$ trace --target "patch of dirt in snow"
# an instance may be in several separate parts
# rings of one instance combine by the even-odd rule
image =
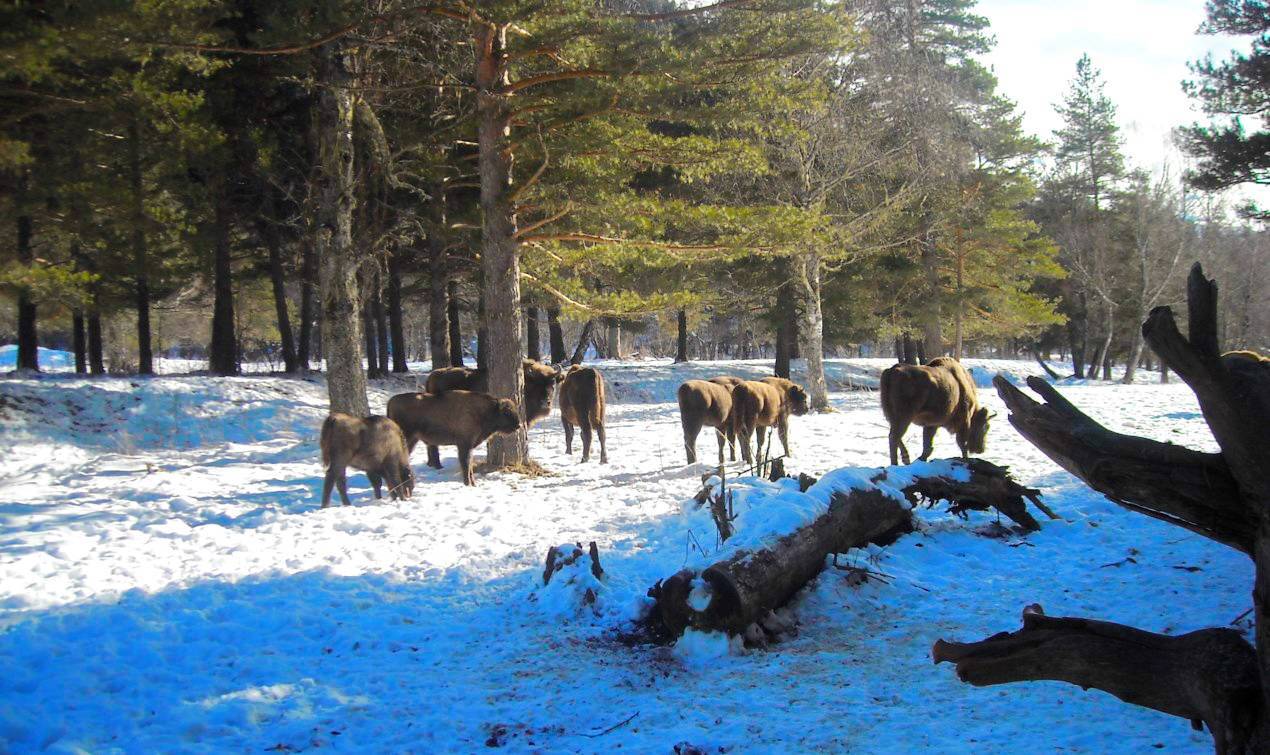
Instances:
[[[1089,615],[1169,633],[1226,624],[1248,607],[1252,570],[1244,557],[1183,531],[1125,512],[1082,486],[1013,432],[991,390],[980,394],[1000,416],[990,432],[987,459],[1010,466],[1022,483],[1039,487],[1063,519],[1028,537],[981,537],[995,517],[976,513],[967,521],[923,509],[920,530],[877,552],[846,557],[888,577],[857,581],[830,568],[794,601],[797,631],[769,650],[743,652],[701,642],[704,660],[667,648],[623,645],[615,633],[648,602],[644,592],[657,580],[710,556],[716,541],[708,515],[687,504],[708,464],[685,465],[673,389],[688,377],[765,374],[766,363],[602,363],[611,390],[608,466],[566,457],[558,421],[552,416],[530,430],[531,451],[549,475],[482,474],[475,489],[462,486],[452,448],[443,450],[444,470],[427,469],[418,450],[413,501],[374,501],[364,474],[349,475],[354,506],[317,509],[321,480],[315,436],[326,407],[321,379],[169,377],[141,380],[52,377],[0,381],[0,668],[0,750],[348,750],[415,751],[669,752],[679,742],[710,752],[1036,751],[1211,751],[1211,740],[1182,721],[1054,682],[977,690],[957,682],[951,667],[930,665],[929,648],[935,639],[975,639],[1018,626],[1021,607],[1039,601],[1051,615]],[[1212,451],[1214,444],[1186,386],[1086,384],[1062,388],[1066,396],[1111,428]],[[833,393],[834,413],[793,419],[790,471],[820,475],[836,467],[885,464],[886,429],[873,392]],[[563,586],[544,600],[540,579],[548,546],[597,540],[606,575],[591,605]],[[890,360],[830,360],[834,386],[868,387]],[[390,394],[416,388],[419,374],[374,383],[371,404],[379,412]],[[1040,372],[1032,362],[978,364],[1022,376]],[[699,458],[713,459],[715,440],[702,432]],[[956,443],[941,432],[935,452],[953,456]]]

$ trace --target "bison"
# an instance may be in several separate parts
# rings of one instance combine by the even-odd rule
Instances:
[[[440,394],[422,393],[409,393],[392,396],[387,405],[388,416],[397,422],[405,436],[408,455],[419,441],[429,446],[429,467],[442,468],[438,457],[433,464],[432,454],[437,446],[446,445],[456,446],[465,485],[475,485],[471,462],[471,450],[496,433],[514,433],[520,428],[520,417],[514,402],[508,399],[496,399],[488,394],[463,390],[448,390]]]
[[[556,383],[563,379],[563,373],[549,366],[530,359],[523,359],[523,397],[525,413],[526,428],[550,413]],[[488,378],[485,370],[462,367],[447,367],[434,370],[428,375],[425,388],[428,393],[438,394],[451,390],[461,390],[488,393]],[[428,465],[440,469],[438,448],[430,445],[428,449]]]
[[[735,460],[735,436],[731,421],[732,397],[732,386],[743,381],[739,378],[720,377],[707,380],[689,380],[679,386],[677,394],[688,464],[696,463],[696,440],[703,426],[714,428],[718,438],[720,466],[724,463],[724,450],[725,438],[729,447],[731,459]]]
[[[954,434],[963,457],[984,452],[989,422],[992,415],[978,403],[975,385],[967,370],[954,358],[938,357],[923,365],[896,364],[881,373],[880,396],[884,414],[889,424],[889,448],[891,465],[897,464],[897,448],[905,464],[910,463],[910,455],[902,440],[911,422],[923,427],[923,450],[920,459],[924,461],[932,454],[935,433],[941,426]]]
[[[337,487],[344,505],[350,505],[346,487],[346,468],[350,466],[365,472],[372,483],[376,500],[381,498],[381,482],[387,480],[391,499],[407,499],[412,495],[415,479],[410,467],[405,438],[399,425],[390,418],[379,416],[360,418],[348,414],[336,412],[328,416],[322,426],[320,440],[322,461],[326,469],[322,499],[322,508],[328,507],[333,485]]]
[[[786,455],[790,453],[788,433],[788,418],[791,414],[802,416],[808,412],[808,399],[805,390],[800,386],[785,378],[769,377],[758,381],[741,381],[732,390],[732,422],[733,434],[740,443],[743,459],[748,463],[754,463],[755,457],[750,446],[750,435],[756,435],[757,451],[761,457],[767,427],[775,426]]]
[[[596,430],[600,445],[600,463],[607,463],[606,440],[604,424],[605,408],[605,395],[604,384],[601,374],[593,368],[583,368],[574,364],[565,376],[562,384],[560,401],[562,422],[565,432],[567,454],[572,454],[573,426],[581,428],[582,442],[582,462],[589,461],[592,427]]]

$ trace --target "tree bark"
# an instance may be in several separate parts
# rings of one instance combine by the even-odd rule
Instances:
[[[87,374],[88,370],[87,362],[85,321],[82,309],[73,309],[72,318],[73,345],[75,358],[75,373],[80,374]]]
[[[939,258],[930,224],[930,218],[923,214],[919,240],[920,248],[920,261],[925,274],[925,296],[922,313],[924,361],[943,354],[943,345],[941,329],[941,307],[942,291],[939,276]]]
[[[536,305],[531,305],[526,308],[526,354],[528,358],[537,361],[541,361],[541,350],[539,326],[539,309]]]
[[[591,340],[595,325],[595,319],[589,319],[584,325],[577,344],[570,359],[570,363],[574,365],[578,365],[582,364],[586,351],[588,345]]]
[[[269,271],[274,302],[277,326],[280,338],[285,372],[294,374],[299,370],[300,362],[290,320],[285,284],[285,273],[283,264],[281,242],[274,230],[268,226],[269,222],[267,219],[262,225],[261,231],[269,254]]]
[[[373,379],[381,376],[374,317],[372,311],[370,301],[368,300],[363,303],[361,315],[363,322],[363,336],[365,340],[366,366],[366,375],[368,379]]]
[[[17,324],[18,348],[16,364],[17,370],[39,371],[38,355],[37,308],[28,291],[24,286],[18,290],[17,301]],[[18,263],[29,267],[34,261],[31,245],[33,224],[27,197],[29,178],[24,170],[22,175],[18,180],[14,203],[17,209],[16,225],[17,237],[16,242]]]
[[[677,315],[677,334],[675,363],[683,363],[689,361],[688,350],[688,335],[686,311],[683,309],[679,309]]]
[[[89,370],[92,375],[105,375],[101,321],[99,312],[96,307],[96,297],[94,293],[93,309],[89,312],[87,320],[88,352]]]
[[[486,311],[484,287],[482,283],[478,301],[477,324],[477,339],[476,360],[478,369],[488,369],[489,337],[486,323]]]
[[[370,415],[365,374],[363,370],[361,301],[357,273],[360,261],[353,246],[352,221],[355,188],[353,138],[354,110],[344,50],[337,41],[319,49],[319,100],[317,110],[319,152],[318,191],[318,245],[322,351],[326,362],[330,409],[362,417]]]
[[[562,364],[568,357],[564,345],[563,330],[560,320],[560,309],[557,305],[547,306],[549,339],[552,364]]]
[[[796,320],[794,297],[794,285],[792,279],[792,266],[786,261],[785,274],[786,280],[782,283],[777,292],[775,306],[776,331],[775,335],[774,376],[789,379],[791,374],[791,364],[796,337],[797,329],[791,326]]]
[[[445,253],[443,244],[435,242],[431,231],[428,238],[429,265],[429,348],[433,371],[449,365],[449,338],[446,306],[447,275],[445,269]]]
[[[313,326],[315,317],[313,309],[315,288],[317,280],[317,260],[315,238],[311,237],[306,240],[302,253],[301,294],[299,316],[300,320],[296,358],[298,369],[306,373],[310,368],[310,358],[313,341]]]
[[[230,376],[238,373],[237,345],[235,328],[230,241],[230,218],[223,180],[216,180],[217,186],[213,189],[214,215],[212,231],[214,238],[214,259],[213,282],[214,295],[211,337],[209,348],[209,370],[213,375]]]
[[[811,410],[817,412],[829,411],[826,382],[823,361],[823,319],[821,307],[821,264],[819,254],[813,251],[804,254],[794,261],[797,274],[795,279],[802,301],[799,334],[799,338],[807,369],[807,374],[805,387],[809,395]]]
[[[606,338],[607,344],[607,352],[606,356],[611,359],[622,359],[621,324],[616,318],[611,318],[606,322],[607,330]]]
[[[449,334],[449,352],[450,366],[464,366],[463,343],[461,331],[458,289],[458,280],[450,279],[447,285],[447,311]]]
[[[383,294],[382,279],[379,273],[371,276],[372,286],[370,294],[371,313],[375,324],[376,346],[376,355],[378,362],[378,372],[381,377],[388,374],[390,367],[388,321],[383,303]]]
[[[138,358],[138,372],[143,375],[154,375],[151,335],[148,258],[145,231],[146,220],[139,122],[135,112],[127,128],[129,177],[130,189],[131,240],[137,316]]]
[[[515,202],[511,192],[513,151],[510,142],[510,127],[513,110],[508,85],[508,60],[506,50],[507,24],[481,24],[475,36],[478,133],[478,161],[480,176],[480,201],[482,212],[482,286],[486,311],[484,321],[489,340],[489,387],[491,395],[513,401],[524,417],[521,339],[521,303]],[[487,461],[496,468],[520,465],[528,460],[527,437],[523,424],[516,433],[494,435],[487,443]]]
[[[388,308],[389,332],[391,339],[392,373],[408,373],[407,350],[405,341],[401,290],[402,286],[401,275],[401,264],[399,252],[395,252],[388,258]]]

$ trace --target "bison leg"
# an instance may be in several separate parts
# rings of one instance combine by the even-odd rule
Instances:
[[[756,447],[755,452],[756,456],[755,461],[758,465],[757,474],[761,476],[764,472],[766,456],[770,454],[770,440],[767,433],[767,428],[763,426],[757,426],[755,429]],[[767,441],[767,448],[765,449],[765,441]]]
[[[908,428],[908,423],[901,424],[892,424],[888,437],[889,443],[889,449],[891,465],[896,465],[900,462],[897,458],[897,451],[902,455],[903,463],[906,465],[910,463],[911,459],[910,455],[903,441],[903,437]]]
[[[607,464],[608,461],[606,449],[606,436],[604,424],[602,422],[595,425],[600,447],[600,464]]]
[[[933,452],[933,445],[935,436],[938,429],[937,427],[923,427],[923,450],[919,460],[926,461],[930,457]]]
[[[344,506],[350,506],[351,502],[348,496],[347,491],[346,475],[344,467],[340,467],[338,475],[336,478],[335,483],[339,492]]]
[[[782,445],[783,451],[786,456],[790,456],[790,450],[788,434],[788,416],[780,418],[777,428],[777,432]]]
[[[458,454],[461,470],[463,476],[464,484],[468,486],[475,486],[474,476],[471,463],[471,448],[461,445],[458,448]]]
[[[725,463],[724,448],[726,440],[726,436],[722,430],[716,429],[716,435],[718,443],[718,455],[719,465],[721,466]]]
[[[427,445],[427,466],[436,469],[442,469],[442,464],[439,458],[439,446]]]
[[[324,481],[321,507],[325,508],[329,506],[330,499],[333,487],[338,474],[333,463],[327,470]]]
[[[741,455],[744,462],[748,464],[753,464],[753,453],[751,446],[750,438],[751,434],[749,428],[741,427],[739,433],[737,433],[737,440],[741,450]]]
[[[382,490],[383,477],[379,474],[375,472],[367,471],[367,475],[371,483],[374,490],[374,495],[376,500],[382,499],[381,489]]]
[[[702,426],[699,421],[695,421],[687,417],[681,417],[681,421],[686,455],[688,464],[692,464],[697,461],[695,444]],[[722,455],[722,440],[720,440],[720,455]]]
[[[566,454],[571,456],[572,450],[573,434],[574,432],[572,424],[566,419],[562,418],[562,423],[564,430],[566,442]]]
[[[730,421],[727,423],[726,434],[729,450],[730,461],[736,461],[736,439],[735,430]]]
[[[582,456],[581,461],[585,463],[589,460],[590,449],[592,440],[592,430],[590,418],[586,413],[582,413],[580,420],[580,433],[582,441]]]

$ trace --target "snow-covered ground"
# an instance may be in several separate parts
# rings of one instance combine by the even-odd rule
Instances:
[[[537,478],[479,473],[477,488],[462,487],[451,448],[439,473],[414,460],[419,481],[412,501],[374,501],[364,475],[349,473],[353,507],[318,509],[321,475],[315,436],[326,406],[321,379],[183,377],[82,379],[70,375],[0,380],[0,752],[312,751],[471,752],[495,746],[518,752],[667,752],[683,741],[709,752],[1083,752],[1211,752],[1211,740],[1181,720],[1126,705],[1103,693],[1050,682],[981,689],[959,684],[951,667],[931,665],[929,647],[938,638],[966,640],[1017,627],[1022,606],[1039,601],[1051,615],[1088,615],[1170,633],[1228,624],[1250,606],[1252,568],[1246,558],[1196,535],[1123,511],[1079,483],[1013,432],[993,391],[979,394],[997,412],[985,457],[1008,466],[1065,518],[1028,537],[987,537],[991,516],[973,513],[969,521],[923,509],[920,531],[884,548],[848,556],[894,578],[851,587],[841,571],[827,570],[795,602],[798,634],[767,650],[740,652],[698,637],[674,649],[621,644],[617,633],[638,613],[653,582],[717,556],[713,524],[689,502],[708,465],[685,466],[673,389],[684,379],[719,374],[767,374],[767,363],[600,363],[610,387],[608,466],[567,457],[555,415],[531,430],[531,451],[551,473]],[[873,385],[889,360],[832,360],[833,413],[793,419],[791,471],[820,475],[837,467],[884,465],[887,434],[874,392],[846,388]],[[1062,388],[1077,405],[1116,430],[1211,450],[1216,447],[1186,386],[1087,384]],[[540,588],[543,559],[550,544],[597,540],[607,574],[594,607],[583,608],[560,582]],[[371,406],[381,412],[388,395],[416,387],[418,374],[375,383]],[[1040,372],[1035,363],[970,361],[981,379],[1004,367],[1019,376]],[[703,432],[698,457],[712,462],[716,442]],[[953,439],[940,433],[936,454],[955,455]]]

